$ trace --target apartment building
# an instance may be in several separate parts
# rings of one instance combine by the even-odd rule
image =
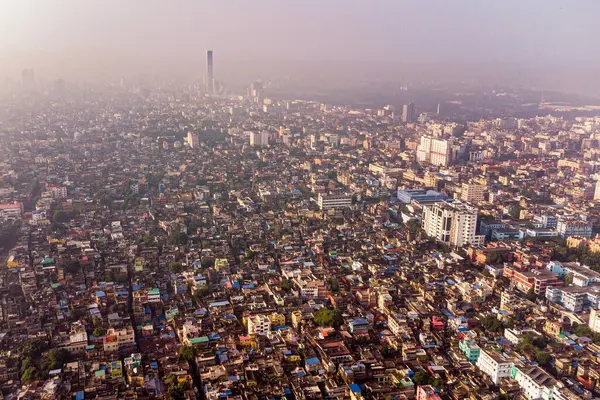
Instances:
[[[426,234],[441,242],[445,243],[451,246],[461,247],[468,244],[476,246],[484,243],[484,236],[476,234],[478,209],[467,205],[463,203],[456,203],[440,202],[432,205],[428,205],[424,207],[423,212],[422,227]]]

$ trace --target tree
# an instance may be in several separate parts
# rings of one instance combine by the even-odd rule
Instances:
[[[171,273],[176,273],[174,274],[180,273],[183,271],[183,267],[182,263],[178,262],[171,262],[169,265],[169,269]]]
[[[493,332],[498,332],[498,333],[503,331],[504,327],[502,323],[496,316],[492,315],[487,315],[481,322],[482,326],[488,331]]]
[[[211,294],[210,289],[208,286],[201,286],[193,294],[197,299],[205,297]]]
[[[336,279],[332,277],[330,277],[328,281],[329,281],[330,286],[333,293],[338,293],[339,291],[339,287]]]
[[[177,245],[185,245],[187,244],[189,239],[187,234],[183,232],[178,232],[171,236],[171,238],[172,242]]]
[[[179,353],[179,360],[182,361],[186,361],[190,362],[194,360],[196,355],[195,349],[191,346],[190,346],[185,345],[180,348]]]
[[[291,290],[292,286],[292,282],[288,279],[285,279],[281,281],[279,286],[282,290],[287,292]]]
[[[105,332],[105,330],[103,328],[97,327],[93,330],[93,336],[98,337],[104,336]]]
[[[534,302],[537,300],[537,296],[533,288],[530,288],[526,295],[526,299],[532,302]]]
[[[419,386],[428,384],[430,377],[430,376],[425,370],[419,369],[421,370],[416,371],[413,378],[414,383]]]
[[[178,377],[174,375],[170,375],[165,379],[165,383],[167,387],[167,392],[173,399],[178,400],[183,400],[187,391],[191,389],[191,383],[189,379],[179,382]]]
[[[315,323],[320,326],[328,326],[339,327],[344,323],[342,314],[336,310],[332,310],[325,308],[321,308],[314,313],[313,316]]]
[[[415,219],[410,219],[406,224],[406,229],[413,235],[417,233],[418,233],[421,228],[421,224],[419,220]]]
[[[39,379],[40,373],[34,366],[31,366],[26,369],[23,373],[21,377],[21,381],[26,384],[34,381],[38,379]]]
[[[535,350],[535,358],[538,363],[542,366],[547,366],[550,362],[552,360],[552,356],[548,353],[542,350],[537,349],[539,350]]]
[[[70,221],[70,217],[68,213],[64,211],[60,210],[58,210],[54,212],[53,217],[53,221],[57,223],[66,223]]]
[[[567,286],[571,285],[573,281],[573,278],[574,276],[572,272],[569,272],[569,273],[565,275],[564,280],[564,284]]]
[[[71,353],[67,350],[63,348],[54,348],[49,351],[48,356],[50,363],[48,367],[51,371],[53,369],[62,368],[65,363],[70,362],[71,358]]]
[[[509,214],[513,219],[518,220],[520,219],[520,214],[523,208],[520,204],[516,204],[509,209]]]

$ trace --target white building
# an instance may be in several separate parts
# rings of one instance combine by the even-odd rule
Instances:
[[[269,136],[268,132],[264,131],[259,131],[261,132],[250,132],[249,139],[250,146],[257,147],[265,147],[269,145]]]
[[[22,217],[23,211],[23,204],[19,202],[19,203],[0,204],[0,220],[6,221],[8,219],[17,219]]]
[[[439,166],[448,166],[452,161],[452,143],[450,140],[433,138],[429,136],[423,136],[417,150],[417,162],[425,162]]]
[[[463,203],[457,203],[439,202],[432,205],[427,205],[423,209],[422,227],[426,234],[438,240],[451,246],[461,247],[469,244],[473,246],[483,244],[485,236],[476,234],[476,227],[477,223],[478,209],[467,205]]]
[[[537,366],[525,365],[520,363],[513,367],[513,375],[520,387],[525,398],[529,400],[537,399],[552,400],[554,396],[554,392],[558,390],[557,386],[558,382],[542,369]]]
[[[597,332],[595,333],[600,333],[600,312],[596,309],[592,308],[590,311],[590,315],[588,325],[592,331]]]
[[[197,134],[194,133],[190,131],[187,135],[187,143],[190,148],[194,149],[198,148],[199,144],[198,138]]]
[[[333,209],[350,207],[352,203],[352,196],[343,194],[341,195],[324,195],[319,192],[318,199],[318,204],[321,210]]]
[[[514,359],[510,357],[506,357],[495,350],[486,350],[482,349],[479,357],[477,361],[476,366],[494,382],[494,384],[498,385],[502,379],[507,379],[511,377],[511,373],[514,363]]]
[[[248,320],[247,327],[249,335],[263,335],[271,331],[271,321],[268,317],[264,315],[259,314],[249,317]]]

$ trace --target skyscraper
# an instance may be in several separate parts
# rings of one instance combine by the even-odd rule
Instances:
[[[207,83],[206,81],[207,88],[207,92],[210,93],[214,93],[214,89],[215,87],[214,83],[213,66],[213,54],[212,50],[208,50],[207,53]]]
[[[404,104],[403,106],[402,121],[405,123],[411,123],[415,121],[415,107],[414,103]]]

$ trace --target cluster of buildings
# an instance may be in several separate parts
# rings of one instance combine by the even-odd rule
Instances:
[[[463,124],[415,117],[414,105],[406,105],[401,116],[394,116],[393,109],[363,110],[304,101],[281,101],[267,97],[261,85],[255,82],[245,96],[198,98],[193,91],[131,91],[114,94],[90,93],[67,100],[22,98],[0,112],[10,115],[0,127],[5,157],[0,164],[0,244],[6,257],[0,269],[0,391],[5,398],[250,399],[497,399],[501,398],[560,399],[590,398],[597,394],[600,375],[600,277],[595,234],[599,220],[597,185],[599,118],[564,119],[557,117],[485,120]],[[215,92],[211,66],[210,86]]]

